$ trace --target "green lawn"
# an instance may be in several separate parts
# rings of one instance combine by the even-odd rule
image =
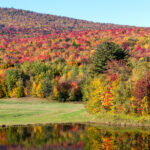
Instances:
[[[102,113],[98,114],[100,115],[91,115],[87,112],[82,103],[62,103],[51,101],[45,100],[47,99],[33,98],[28,97],[24,98],[15,99],[17,98],[4,99],[0,99],[0,125],[20,125],[35,124],[42,123],[40,124],[49,123],[85,123],[89,122],[99,124],[118,126],[127,126],[138,127],[136,126],[146,127],[150,128],[150,116],[142,116],[144,117],[133,116],[120,114]]]
[[[11,98],[9,99],[1,99],[0,102],[0,125],[23,125],[27,124],[44,123],[66,123],[77,122],[81,123],[82,122],[86,122],[90,121],[94,119],[94,117],[88,114],[85,109],[83,104],[77,103],[66,103],[50,102],[45,99],[31,98],[23,98],[19,99]]]

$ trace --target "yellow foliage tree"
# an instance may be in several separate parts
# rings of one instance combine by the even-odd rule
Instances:
[[[43,83],[39,82],[36,89],[36,95],[41,98],[44,98],[44,94],[42,88],[42,84]]]
[[[36,96],[36,85],[37,87],[36,82],[33,82],[32,91],[32,95],[35,96]]]
[[[104,109],[104,101],[107,88],[107,82],[102,78],[104,77],[97,77],[93,79],[89,85],[88,92],[88,100],[86,104],[87,109],[91,112],[93,113],[97,113],[103,111]]]
[[[58,96],[59,92],[57,87],[56,84],[53,88],[53,90],[54,98],[58,99]]]

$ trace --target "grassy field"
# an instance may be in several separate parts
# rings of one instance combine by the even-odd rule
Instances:
[[[24,125],[31,124],[58,123],[87,123],[87,122],[105,125],[121,126],[126,127],[124,126],[141,127],[146,127],[150,128],[150,116],[139,117],[135,116],[131,116],[120,114],[115,115],[115,114],[108,113],[100,114],[96,116],[95,115],[91,115],[87,112],[82,103],[61,103],[57,102],[49,101],[45,99],[33,98],[25,97],[27,98],[22,98],[18,99],[14,98],[6,99],[1,99],[0,102],[0,126],[3,125]]]
[[[78,123],[91,121],[95,118],[94,117],[89,115],[86,111],[83,105],[84,104],[76,103],[66,103],[50,102],[44,99],[32,98],[24,98],[18,99],[13,98],[9,99],[4,99],[0,100],[0,125],[23,125],[27,124],[46,123],[63,123],[80,122]]]

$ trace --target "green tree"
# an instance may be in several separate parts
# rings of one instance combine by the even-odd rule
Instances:
[[[17,87],[17,81],[22,80],[24,79],[24,75],[23,72],[17,69],[10,69],[6,71],[6,82],[7,90],[10,91],[14,88]]]
[[[106,66],[108,61],[115,60],[127,59],[129,55],[128,55],[127,51],[126,51],[119,47],[120,46],[112,42],[105,42],[101,44],[97,47],[97,48],[93,56],[92,61],[92,74],[97,74],[95,75],[102,73],[106,70]]]

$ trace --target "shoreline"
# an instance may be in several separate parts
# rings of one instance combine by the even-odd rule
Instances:
[[[121,123],[117,122],[119,123],[107,122],[92,122],[88,121],[90,122],[54,122],[50,123],[52,122],[47,123],[49,122],[45,123],[35,123],[19,124],[5,124],[7,125],[3,124],[0,124],[0,128],[18,127],[36,126],[47,126],[57,124],[63,124],[61,125],[66,124],[72,125],[75,124],[80,124],[87,125],[98,126],[102,127],[101,126],[116,128],[129,129],[127,128],[136,129],[146,129],[150,130],[150,124],[134,123]]]

